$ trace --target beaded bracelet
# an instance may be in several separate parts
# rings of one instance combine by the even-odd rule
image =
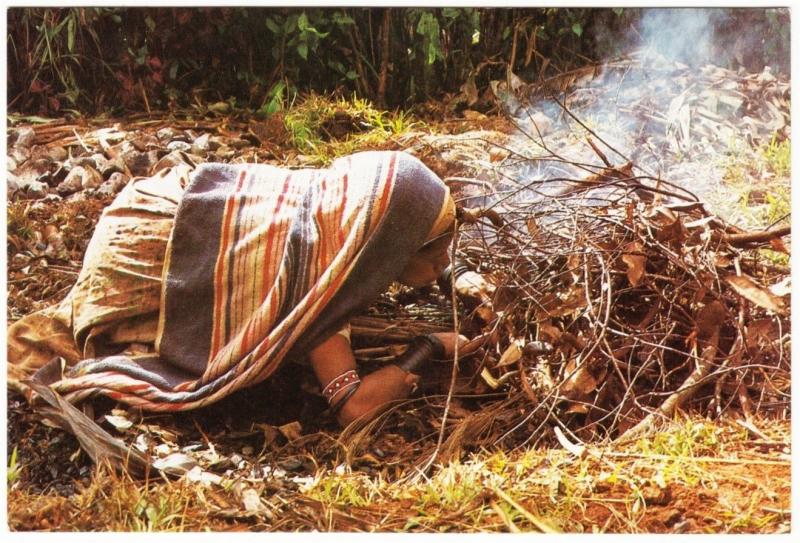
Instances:
[[[350,387],[335,404],[330,407],[330,413],[335,416],[342,408],[352,395],[356,392],[360,385],[360,380],[355,385]]]
[[[322,393],[329,405],[331,405],[334,397],[349,387],[360,384],[360,379],[356,371],[351,369],[346,371],[333,379],[323,388]]]

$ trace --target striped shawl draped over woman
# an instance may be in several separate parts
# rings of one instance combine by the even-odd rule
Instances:
[[[73,402],[99,394],[151,411],[177,411],[201,407],[268,378],[285,359],[310,358],[327,398],[339,409],[361,384],[363,406],[344,418],[345,422],[378,403],[407,395],[414,384],[420,357],[446,353],[459,338],[422,338],[416,360],[400,362],[381,377],[391,391],[366,388],[357,374],[347,335],[347,320],[370,305],[391,282],[410,272],[429,281],[447,264],[446,250],[453,228],[455,208],[447,186],[416,158],[401,152],[365,152],[339,159],[326,169],[289,170],[261,164],[205,164],[191,172],[187,166],[164,171],[154,177],[132,181],[103,214],[88,248],[77,283],[62,303],[19,320],[9,328],[9,376],[12,382],[32,377],[47,384]],[[445,240],[433,256],[421,261],[418,256],[431,240]],[[419,271],[420,262],[429,262],[429,271]]]

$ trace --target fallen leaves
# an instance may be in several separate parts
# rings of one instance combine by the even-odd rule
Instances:
[[[738,294],[758,306],[778,314],[787,314],[787,309],[784,300],[774,294],[768,289],[760,285],[751,277],[744,275],[727,275],[724,279]]]
[[[641,243],[634,241],[626,245],[622,256],[622,260],[627,267],[627,276],[632,288],[638,286],[644,276],[647,259],[644,255]]]

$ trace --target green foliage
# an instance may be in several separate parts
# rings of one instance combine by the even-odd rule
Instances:
[[[343,98],[335,99],[312,94],[286,112],[284,119],[284,124],[295,147],[302,153],[308,156],[311,163],[325,165],[335,158],[362,150],[381,148],[394,137],[414,128],[418,123],[403,112],[390,113],[374,108],[369,101],[355,97],[349,100]],[[341,123],[337,128],[337,121]]]
[[[142,495],[130,513],[129,522],[130,531],[150,532],[175,530],[182,524],[184,512],[183,510],[184,504],[179,501],[173,500],[171,496],[163,495],[153,497]]]
[[[654,436],[638,441],[637,446],[643,453],[651,455],[662,455],[670,457],[687,458],[718,452],[717,448],[720,444],[719,435],[720,429],[710,421],[692,420],[688,418],[671,426],[668,430],[656,433]]]
[[[237,104],[268,115],[298,92],[352,94],[392,107],[406,107],[417,101],[459,91],[467,79],[483,89],[490,80],[504,78],[508,68],[527,79],[551,76],[591,61],[620,53],[631,28],[635,26],[642,9],[416,7],[412,8],[222,7],[198,8],[50,7],[8,9],[8,80],[9,110],[45,115],[71,108],[80,111],[161,109],[236,99]],[[731,28],[747,27],[755,35],[764,36],[762,61],[788,70],[789,13],[786,9],[728,10]],[[388,41],[382,26],[388,9]]]
[[[7,210],[6,218],[7,230],[7,235],[10,239],[18,236],[20,239],[25,241],[33,239],[34,224],[28,216],[27,209],[21,206],[8,205]]]
[[[779,142],[777,140],[777,135],[773,135],[769,143],[761,147],[761,154],[766,164],[766,167],[776,175],[781,177],[789,175],[791,168],[791,143],[789,139]]]
[[[437,60],[442,60],[444,57],[440,37],[440,29],[438,21],[432,13],[428,12],[422,12],[420,16],[415,32],[423,37],[423,49],[427,64],[432,64]]]
[[[259,113],[268,116],[282,109],[286,98],[285,93],[295,90],[291,87],[289,87],[285,81],[281,80],[274,84],[267,94],[264,103],[259,110]]]
[[[20,476],[21,468],[18,464],[17,455],[18,452],[17,447],[14,447],[10,457],[9,462],[7,473],[7,481],[8,485],[12,485],[18,480]]]

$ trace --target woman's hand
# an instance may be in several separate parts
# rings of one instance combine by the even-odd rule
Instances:
[[[470,342],[468,338],[462,335],[451,332],[447,332],[443,333],[435,333],[431,334],[441,341],[445,349],[445,358],[453,359],[456,342],[458,342],[459,348],[459,357],[462,357],[475,351],[479,345],[472,347],[468,345]]]
[[[454,284],[455,290],[458,295],[479,305],[477,312],[480,317],[487,323],[492,321],[496,315],[493,308],[492,300],[496,287],[481,274],[471,271],[467,271],[457,277]]]

